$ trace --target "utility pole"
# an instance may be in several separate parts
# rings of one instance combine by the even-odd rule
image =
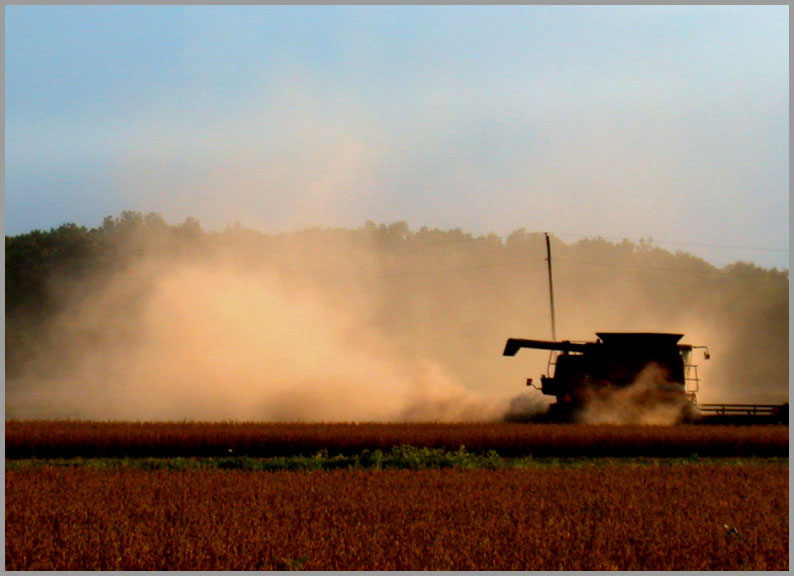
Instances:
[[[544,232],[546,241],[547,255],[546,260],[548,264],[549,289],[550,299],[551,318],[552,340],[556,341],[555,311],[554,302],[552,271],[552,265],[549,234]]]

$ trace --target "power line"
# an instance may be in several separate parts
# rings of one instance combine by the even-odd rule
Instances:
[[[682,268],[648,266],[595,261],[575,260],[556,258],[555,262],[584,265],[620,268],[644,271],[658,271],[712,276],[762,278],[774,280],[784,280],[788,281],[788,277],[774,276],[767,274],[724,272],[717,270],[701,270]],[[421,276],[453,272],[515,266],[538,263],[537,259],[524,259],[520,260],[488,264],[419,270],[389,274],[378,275],[377,278],[394,278],[416,276]]]
[[[731,277],[750,277],[776,279],[784,279],[765,274],[728,272],[722,272],[718,270],[700,270],[680,268],[634,265],[628,264],[622,264],[607,262],[590,261],[559,259],[558,257],[557,261],[576,264],[634,269],[641,270],[660,271],[718,276]]]
[[[663,244],[667,245],[721,249],[789,253],[789,248],[782,248],[721,244],[687,242],[666,240],[659,240],[652,238],[639,238],[593,235],[578,234],[557,232],[550,232],[552,236],[576,238],[594,240],[606,240],[614,242],[630,241],[635,243]],[[483,242],[497,238],[501,242],[515,233],[505,236],[494,234],[446,241],[416,242],[386,248],[388,251],[415,248],[422,248],[434,246],[454,245],[475,242]],[[542,235],[542,232],[524,232],[524,236],[537,235]]]
[[[635,264],[623,264],[614,262],[575,260],[557,257],[556,261],[569,264],[608,267],[646,271],[656,271],[713,276],[732,277],[766,278],[772,280],[783,280],[788,281],[788,275],[778,276],[762,273],[745,273],[741,272],[656,266],[651,266]],[[423,276],[465,271],[517,266],[538,263],[538,258],[533,258],[472,265],[466,265],[380,274],[374,277],[381,279]],[[487,242],[498,239],[500,247],[504,245],[500,236],[492,234],[487,236],[460,238],[452,240],[441,240],[428,242],[414,242],[390,246],[384,246],[379,249],[385,252],[399,251],[412,248],[423,248],[435,246],[457,245],[475,242]],[[770,248],[757,248],[738,246],[687,243],[670,241],[665,243],[673,244],[706,247],[774,251],[789,251],[784,249]],[[607,240],[615,240],[617,237],[590,236],[578,234],[560,233],[552,233],[552,235]],[[532,232],[523,232],[525,236],[536,235],[540,237],[542,233]],[[640,240],[646,242],[654,242],[661,243],[666,241]],[[626,238],[619,240],[637,241]]]
[[[527,259],[508,262],[504,262],[489,264],[431,269],[425,270],[421,270],[390,274],[377,275],[377,278],[392,278],[429,275],[450,272],[495,268],[523,265],[537,262],[533,259],[531,260]]]
[[[566,233],[554,233],[555,235],[588,239],[600,239],[616,241],[628,240],[634,242],[647,242],[653,244],[663,244],[724,249],[778,252],[789,252],[789,248],[758,247],[750,246],[699,243],[661,240],[650,238],[629,238],[625,237],[621,238],[612,236],[602,236],[586,235]]]

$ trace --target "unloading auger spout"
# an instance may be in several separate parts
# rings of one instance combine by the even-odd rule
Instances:
[[[569,341],[561,341],[540,340],[513,338],[509,338],[506,343],[503,356],[515,356],[521,348],[527,348],[566,352],[584,352],[588,344],[584,343],[573,343]]]

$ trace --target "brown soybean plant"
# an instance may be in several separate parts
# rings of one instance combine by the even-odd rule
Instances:
[[[562,469],[452,470],[346,470],[295,472],[97,470],[89,468],[43,468],[6,472],[6,570],[16,570],[540,570],[788,570],[788,466],[778,463],[732,464],[702,463],[652,466],[612,465]]]
[[[569,425],[506,423],[422,424],[342,423],[331,424],[289,423],[115,422],[6,420],[6,458],[183,457],[204,457],[237,456],[266,457],[309,455],[324,451],[330,454],[358,454],[365,450],[389,450],[395,446],[409,445],[456,451],[463,445],[470,453],[484,453],[493,450],[503,457],[531,456],[554,457],[739,457],[788,457],[788,426],[727,426]]]

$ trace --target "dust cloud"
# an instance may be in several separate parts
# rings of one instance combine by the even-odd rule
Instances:
[[[678,395],[670,399],[659,397],[658,390],[669,384],[668,375],[663,368],[655,364],[649,364],[640,373],[632,384],[604,396],[594,394],[586,404],[578,420],[588,424],[625,424],[670,425],[678,423],[684,418],[688,405],[687,400]]]
[[[548,352],[524,349],[515,359],[501,356],[507,337],[551,339],[544,236],[520,231],[505,239],[423,229],[412,233],[403,222],[388,227],[369,224],[358,230],[308,230],[271,236],[233,227],[222,233],[196,232],[194,240],[125,239],[116,250],[135,256],[101,271],[51,281],[60,306],[37,342],[31,360],[6,381],[7,418],[72,418],[110,420],[409,421],[509,420],[546,409],[551,399],[523,383],[548,372]],[[702,261],[694,261],[705,273],[673,276],[655,264],[658,257],[668,266],[682,264],[671,253],[599,241],[566,245],[554,239],[558,339],[593,340],[597,331],[684,332],[684,343],[709,346],[713,359],[700,365],[700,402],[782,402],[788,400],[787,331],[787,280],[723,277]],[[667,422],[669,414],[629,409],[656,376],[649,374],[612,403],[594,404],[588,421]],[[633,257],[637,267],[622,266]],[[592,266],[609,260],[614,266]]]
[[[499,404],[464,386],[434,358],[401,354],[387,336],[372,326],[377,296],[349,275],[335,288],[321,284],[307,272],[284,274],[259,268],[247,269],[245,259],[239,258],[188,263],[150,257],[101,284],[84,281],[70,287],[69,305],[52,323],[41,359],[7,392],[7,408],[11,416],[98,419],[153,420],[382,421],[455,421],[497,418]]]

